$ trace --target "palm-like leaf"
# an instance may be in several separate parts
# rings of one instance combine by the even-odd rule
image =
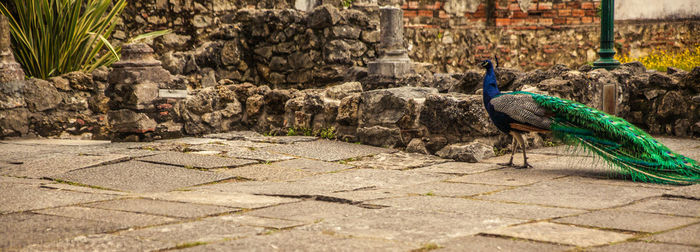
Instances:
[[[113,4],[111,0],[8,0],[14,4],[14,12],[10,11],[7,6],[0,2],[0,13],[8,18],[13,42],[14,53],[17,60],[23,67],[27,75],[43,79],[73,71],[82,71],[89,72],[101,66],[110,64],[118,60],[121,48],[112,46],[108,40],[115,28],[117,19],[126,5],[126,0],[117,0]],[[140,35],[135,38],[153,37],[162,35],[171,31],[166,30]]]

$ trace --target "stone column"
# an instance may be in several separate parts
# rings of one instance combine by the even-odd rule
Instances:
[[[113,64],[113,68],[109,75],[109,86],[106,93],[110,98],[108,115],[113,134],[112,141],[141,141],[153,139],[157,124],[156,120],[158,113],[156,105],[159,100],[159,86],[170,86],[172,79],[170,73],[161,66],[161,61],[155,60],[152,48],[145,44],[129,44],[123,46],[121,60]]]
[[[24,73],[19,63],[16,62],[12,52],[11,45],[11,41],[9,25],[8,21],[4,15],[0,14],[0,83],[7,83],[15,81],[20,81],[24,79]]]
[[[392,77],[400,77],[410,72],[411,68],[411,62],[407,55],[407,50],[404,48],[403,19],[402,11],[399,7],[391,6],[380,7],[380,38],[379,53],[381,56],[377,61],[368,63],[369,73],[370,74]]]

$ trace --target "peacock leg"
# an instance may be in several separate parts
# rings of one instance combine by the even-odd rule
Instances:
[[[515,141],[516,141],[514,137],[512,137],[512,141],[511,146],[512,144],[512,150],[510,159],[508,163],[498,163],[498,165],[505,166],[513,166],[513,158],[516,151],[516,146]]]
[[[526,143],[524,139],[521,134],[513,131],[511,131],[511,135],[513,135],[514,139],[516,139],[521,147],[521,148],[523,152],[523,162],[524,162],[522,166],[521,166],[516,167],[520,169],[525,168],[531,168],[532,166],[527,163],[526,150]]]

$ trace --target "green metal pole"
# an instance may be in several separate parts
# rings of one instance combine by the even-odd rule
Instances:
[[[594,68],[603,68],[610,70],[617,68],[621,63],[614,58],[615,53],[614,44],[614,0],[602,0],[601,29],[600,49],[598,53],[600,58],[593,63]]]

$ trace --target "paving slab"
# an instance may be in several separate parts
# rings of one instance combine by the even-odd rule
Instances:
[[[535,169],[520,169],[508,167],[508,168],[499,169],[476,174],[472,174],[450,179],[448,180],[449,182],[470,183],[495,185],[512,186],[528,185],[542,181],[550,180],[566,176],[566,175],[557,174]]]
[[[240,167],[233,169],[229,169],[221,171],[222,173],[233,176],[241,177],[254,180],[265,181],[290,181],[322,173],[333,172],[353,168],[352,166],[337,163],[320,161],[302,158],[266,164],[252,165]]]
[[[681,197],[686,198],[700,200],[700,184],[693,184],[695,185],[681,186],[674,189],[675,190],[668,191],[663,195],[667,196]]]
[[[644,198],[661,196],[666,190],[654,188],[644,188],[638,187],[616,186],[601,184],[579,183],[571,181],[550,180],[527,186],[522,186],[514,189],[477,197],[483,199],[555,206],[576,208],[583,209],[598,209],[607,208],[624,205]]]
[[[435,196],[458,197],[468,197],[490,192],[498,191],[509,188],[504,186],[485,185],[443,182],[431,182],[433,183],[428,183],[413,185],[392,189],[389,190],[392,192],[402,193],[406,195],[422,195]]]
[[[168,191],[184,187],[212,182],[222,180],[228,178],[222,174],[159,164],[136,161],[130,161],[119,163],[77,170],[54,176],[52,178],[94,186],[111,189],[133,192],[149,192]]]
[[[0,183],[0,214],[38,209],[61,206],[112,199],[118,196],[113,195],[97,194],[92,194],[62,190],[58,190],[43,188],[38,184],[4,183]]]
[[[246,137],[246,140],[256,142],[268,143],[283,144],[288,144],[304,142],[309,142],[314,141],[318,139],[317,137],[309,136],[264,136],[260,137],[252,136],[250,137]]]
[[[598,252],[657,252],[662,251],[685,252],[695,252],[700,251],[700,248],[696,247],[682,245],[670,244],[659,243],[643,242],[624,242],[626,243],[621,243],[599,247],[591,248],[587,249],[587,251]]]
[[[73,206],[64,207],[40,210],[35,210],[34,212],[47,215],[53,215],[85,220],[100,221],[112,223],[124,228],[149,226],[176,221],[177,219],[167,217],[144,214],[111,210],[110,210]]]
[[[552,159],[558,157],[554,155],[550,155],[533,153],[528,152],[527,158],[529,163],[534,165],[536,163]],[[496,164],[501,163],[507,163],[510,159],[511,154],[507,154],[498,156],[482,160],[481,162],[486,163]],[[513,158],[513,163],[516,165],[523,165],[522,153],[520,150]]]
[[[324,196],[349,200],[355,202],[362,202],[379,199],[403,197],[414,195],[439,196],[456,197],[467,197],[479,195],[479,194],[493,192],[505,189],[510,187],[489,185],[471,184],[444,182],[432,182],[387,189],[370,189],[347,191],[327,193],[321,194]]]
[[[652,233],[671,229],[700,221],[698,218],[672,216],[660,214],[620,210],[605,210],[595,211],[575,216],[566,217],[553,220],[554,222],[561,223],[575,224],[579,225],[613,229]]]
[[[443,174],[433,174],[413,172],[412,170],[406,171],[369,169],[351,169],[337,172],[306,177],[292,182],[273,182],[259,181],[228,183],[220,183],[202,186],[193,189],[206,191],[237,192],[256,194],[297,196],[314,195],[322,195],[328,193],[335,192],[350,191],[362,189],[369,189],[392,188],[443,180],[451,176]]]
[[[439,164],[421,168],[414,169],[414,171],[419,172],[436,173],[440,173],[454,175],[463,175],[479,173],[492,170],[504,168],[497,165],[488,163],[478,163],[456,162],[447,162]]]
[[[41,145],[35,146],[30,146],[17,144],[13,144],[0,142],[0,168],[7,165],[16,164],[20,164],[29,160],[42,157],[49,154],[57,153],[59,151],[49,146],[45,146]]]
[[[431,212],[408,210],[401,210],[394,208],[382,208],[359,212],[338,218],[324,220],[318,223],[302,227],[298,229],[331,232],[336,234],[362,238],[369,238],[408,242],[420,244],[431,243],[440,243],[455,237],[471,235],[496,229],[511,225],[526,222],[523,220],[469,213],[443,212]]]
[[[621,210],[626,210],[653,213],[666,214],[680,216],[700,217],[700,201],[681,198],[660,197],[662,198],[654,198],[645,200],[619,208]]]
[[[136,198],[132,198],[130,199],[122,199],[85,204],[87,206],[93,208],[116,210],[151,214],[165,216],[184,218],[196,218],[219,214],[239,211],[241,209],[222,206],[205,205],[186,203]]]
[[[242,208],[251,209],[276,205],[286,203],[296,202],[300,199],[255,195],[243,193],[226,192],[204,191],[171,191],[173,192],[149,194],[143,196],[146,197],[162,200],[182,202],[202,204],[213,205],[237,208]]]
[[[17,250],[28,245],[33,244],[53,241],[73,237],[78,235],[98,233],[113,231],[120,228],[117,224],[89,220],[77,221],[72,218],[57,216],[44,215],[24,212],[4,215],[0,215],[0,250],[7,251]]]
[[[234,214],[236,215],[228,215],[217,217],[210,218],[213,221],[217,221],[234,223],[242,225],[275,229],[287,229],[303,225],[306,223],[299,221],[278,219],[272,218],[264,218],[256,216]]]
[[[247,215],[272,218],[301,221],[307,223],[312,223],[319,222],[324,220],[342,218],[342,217],[363,212],[369,211],[369,209],[364,208],[354,205],[340,203],[310,200],[288,204],[279,205],[266,208],[257,209],[246,213]]]
[[[414,196],[410,197],[396,198],[367,201],[367,203],[392,207],[405,210],[451,212],[475,215],[480,215],[497,216],[527,220],[532,220],[547,219],[584,213],[586,211],[580,210],[540,206],[497,202],[460,198],[456,198],[433,196]]]
[[[181,244],[200,242],[205,242],[222,241],[226,239],[234,239],[258,234],[264,232],[266,228],[242,225],[232,222],[224,222],[209,218],[206,219],[190,222],[158,226],[141,229],[120,232],[120,236],[132,237],[143,240],[145,239],[166,242],[171,248]]]
[[[57,154],[48,154],[22,162],[21,164],[7,165],[0,169],[0,175],[7,175],[20,177],[37,178],[47,177],[82,168],[125,161],[129,159],[128,156],[117,154],[95,155]]]
[[[226,158],[215,156],[199,155],[175,152],[169,152],[165,153],[138,159],[140,161],[162,164],[178,166],[199,168],[203,169],[222,168],[229,168],[256,163],[256,161],[244,159]]]
[[[52,183],[52,181],[48,181],[43,179],[35,179],[21,178],[4,176],[0,176],[0,184],[16,184],[33,185],[37,186],[49,183]]]
[[[33,244],[24,248],[23,250],[30,251],[88,251],[154,251],[169,248],[171,245],[165,242],[143,239],[139,239],[132,237],[122,236],[110,234],[93,234],[89,235],[82,235],[72,238],[40,244]]]
[[[84,140],[62,139],[58,139],[39,138],[35,139],[31,139],[9,140],[2,140],[3,143],[7,143],[23,145],[54,145],[75,146],[82,146],[99,145],[103,145],[110,144],[110,141],[102,140]]]
[[[153,141],[157,144],[162,143],[172,144],[187,145],[196,145],[200,144],[215,143],[220,142],[223,140],[217,138],[195,137],[185,137],[183,138],[169,139]]]
[[[268,235],[260,235],[252,236],[220,243],[215,243],[192,247],[184,249],[183,251],[274,251],[278,250],[287,251],[408,251],[417,247],[404,243],[391,241],[372,239],[366,239],[351,237],[345,237],[334,235],[330,235],[323,232],[299,230],[294,229],[276,232]]]
[[[131,193],[112,190],[108,190],[89,187],[73,185],[64,183],[60,183],[56,182],[57,183],[46,183],[41,185],[40,187],[43,188],[68,191],[85,193],[94,194],[101,194],[121,196],[127,196]]]
[[[441,248],[434,251],[446,252],[451,251],[529,251],[533,252],[550,251],[566,251],[575,248],[571,246],[560,245],[545,243],[523,240],[518,240],[495,237],[479,236],[466,236],[448,240],[444,243],[438,244]]]
[[[246,141],[222,141],[220,142],[203,144],[187,146],[189,147],[185,148],[189,151],[204,151],[209,150],[225,152],[232,148],[245,148],[254,149],[275,146],[279,144],[263,143],[254,142]]]
[[[450,161],[431,155],[427,155],[415,153],[397,152],[393,153],[381,153],[368,157],[363,157],[356,161],[347,162],[348,164],[358,168],[375,169],[382,169],[403,170],[429,166]]]
[[[259,148],[237,147],[229,147],[227,151],[223,153],[224,156],[236,158],[255,160],[265,162],[274,162],[293,159],[296,157],[268,151]]]
[[[204,135],[204,137],[209,138],[216,138],[230,140],[244,140],[248,138],[255,137],[263,137],[263,135],[253,131],[230,131],[232,132],[217,133]]]
[[[297,156],[327,161],[337,161],[382,153],[388,153],[395,152],[395,150],[389,149],[349,143],[337,141],[323,140],[316,140],[318,141],[304,142],[300,142],[293,144],[276,146],[264,148],[265,150]]]
[[[632,238],[634,235],[629,234],[578,227],[570,225],[557,224],[545,222],[537,222],[503,228],[498,230],[485,232],[486,233],[520,238],[562,244],[566,244],[585,247],[586,246],[594,246],[623,241]]]
[[[696,246],[700,246],[700,239],[698,239],[698,234],[700,234],[700,222],[692,225],[674,230],[658,234],[645,238],[644,240],[660,242],[682,244]]]

